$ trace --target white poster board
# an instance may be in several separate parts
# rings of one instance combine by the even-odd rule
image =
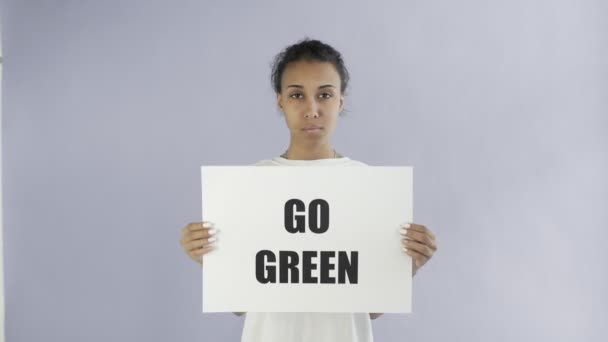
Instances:
[[[278,167],[274,166],[201,166],[203,221],[213,222],[219,231],[216,250],[204,256],[202,291],[202,312],[362,312],[411,313],[411,257],[403,252],[399,224],[413,221],[413,168],[380,166],[351,167],[301,166]],[[305,232],[291,232],[301,228],[305,226]]]

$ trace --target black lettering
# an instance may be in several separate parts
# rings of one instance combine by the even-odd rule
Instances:
[[[313,264],[311,259],[317,257],[317,251],[303,251],[302,254],[303,263],[302,268],[302,274],[303,272],[302,279],[303,283],[317,283],[318,281],[317,277],[313,277],[311,274],[313,269],[314,270],[318,267],[314,262]]]
[[[329,227],[329,204],[325,200],[321,199],[315,199],[310,203],[309,208],[309,227],[312,232],[319,234],[323,233],[327,231]]]
[[[285,228],[288,232],[293,233],[304,233],[305,231],[306,220],[305,218],[305,204],[301,200],[297,199],[290,199],[285,203],[284,212],[284,220]],[[298,213],[304,213],[304,214],[300,215],[294,215],[294,206]]]
[[[279,251],[280,266],[279,264],[280,271],[280,283],[299,283],[299,273],[297,265],[299,264],[299,260],[298,253],[291,251]],[[288,282],[288,275],[290,280]]]
[[[273,252],[266,250],[261,250],[256,255],[256,277],[259,282],[263,284],[276,282],[276,266],[272,265],[265,266],[265,258],[272,263],[276,262],[276,258]]]
[[[336,276],[330,276],[331,270],[336,270],[337,274],[337,283],[341,284],[345,284],[348,276],[348,283],[353,284],[358,284],[358,252],[334,251],[303,251],[301,258],[298,252],[294,251],[279,251],[278,256],[270,250],[261,250],[256,255],[256,277],[259,283],[265,284],[272,283],[277,283],[277,272],[279,272],[278,278],[280,283],[300,283],[300,258],[301,260],[302,283],[311,284],[311,283],[332,284],[336,284]],[[313,271],[318,269],[320,276],[313,276]],[[320,262],[315,262],[317,257],[319,257]]]
[[[358,278],[358,251],[351,252],[351,261],[349,261],[348,254],[344,251],[340,251],[338,254],[338,264],[339,268],[338,273],[338,283],[343,284],[345,283],[345,274],[348,273],[349,283],[353,284],[357,284]]]
[[[329,271],[334,269],[334,264],[330,262],[330,258],[335,257],[335,251],[321,251],[320,254],[321,264],[320,268],[321,272],[321,276],[320,276],[322,284],[326,284],[335,283],[335,277],[329,277]]]

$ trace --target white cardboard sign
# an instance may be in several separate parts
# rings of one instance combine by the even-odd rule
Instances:
[[[403,252],[399,227],[402,222],[413,222],[413,168],[400,166],[332,167],[322,166],[201,166],[203,220],[213,222],[218,230],[217,249],[204,256],[202,287],[202,312],[364,312],[411,313],[411,257]]]

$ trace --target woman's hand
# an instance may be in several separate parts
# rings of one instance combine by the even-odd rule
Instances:
[[[216,247],[215,242],[217,238],[215,235],[218,231],[211,222],[204,221],[202,222],[196,222],[190,223],[182,229],[182,233],[180,243],[188,256],[202,266],[203,264],[203,256],[211,251]],[[233,312],[235,315],[240,316],[246,313],[244,312]]]
[[[424,264],[430,260],[437,248],[435,236],[429,229],[422,225],[412,223],[410,224],[403,224],[401,231],[403,247],[402,247],[406,254],[410,255],[412,258],[412,277],[416,274],[417,270],[421,268]]]
[[[425,226],[412,223],[410,224],[402,224],[401,234],[402,236],[403,250],[412,257],[412,276],[414,276],[418,269],[424,265],[432,256],[437,249],[437,245],[435,235],[428,229]],[[384,313],[369,313],[371,319],[375,320]]]
[[[214,235],[219,231],[214,228],[212,223],[204,221],[205,222],[196,222],[190,223],[182,229],[180,243],[188,256],[202,266],[203,264],[203,256],[211,251],[215,248],[215,242],[218,238]]]

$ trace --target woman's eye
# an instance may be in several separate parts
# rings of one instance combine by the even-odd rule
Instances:
[[[326,99],[333,97],[331,93],[324,93],[320,95],[321,98]],[[304,96],[300,93],[294,93],[289,96],[292,98],[301,98],[301,96]]]

